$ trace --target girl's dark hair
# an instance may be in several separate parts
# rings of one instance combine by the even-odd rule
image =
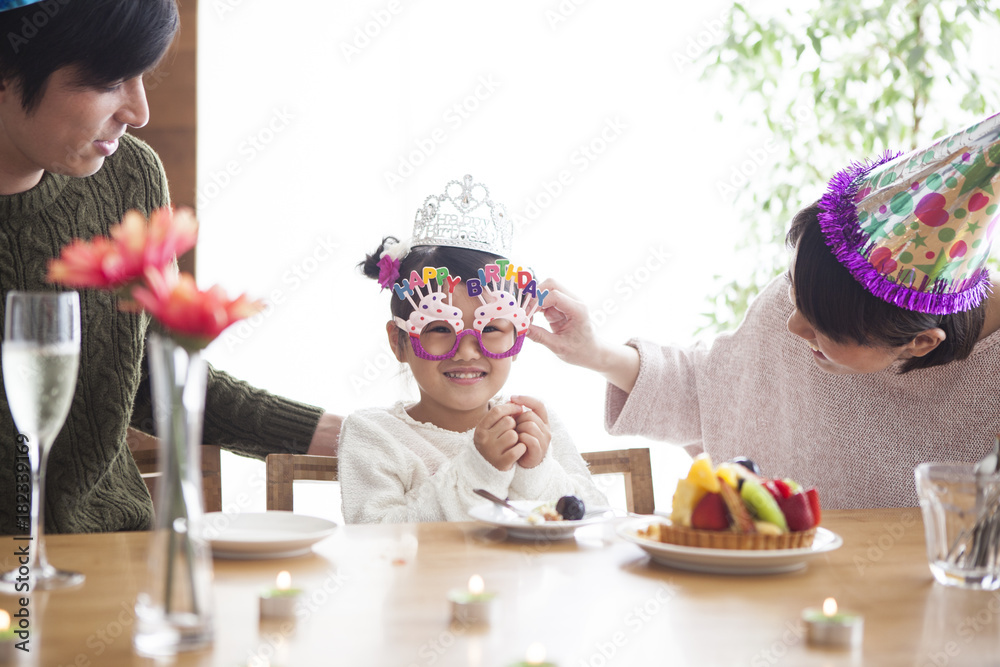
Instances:
[[[446,246],[418,246],[413,248],[401,259],[398,282],[409,277],[413,270],[419,274],[424,266],[447,268],[450,274],[460,276],[463,280],[477,276],[478,271],[486,265],[504,257],[491,253],[471,249]],[[378,262],[387,243],[393,244],[399,242],[395,237],[387,236],[373,253],[366,256],[365,260],[358,264],[365,276],[377,280],[379,276]],[[413,309],[408,299],[398,299],[393,293],[390,307],[392,315],[406,320]]]
[[[797,308],[811,325],[826,336],[839,343],[850,342],[871,347],[900,347],[912,341],[920,332],[937,327],[946,333],[946,339],[927,355],[906,360],[901,367],[900,373],[945,364],[968,357],[979,338],[985,319],[985,302],[975,309],[942,316],[926,314],[907,310],[873,296],[841,265],[827,245],[818,220],[819,208],[818,202],[796,213],[786,238],[786,244],[796,252],[791,276]]]
[[[23,109],[31,114],[40,102],[50,75],[61,67],[72,66],[78,67],[81,87],[104,86],[138,76],[154,67],[166,51],[178,29],[179,21],[175,0],[44,0],[38,3],[0,13],[0,79],[18,88]]]

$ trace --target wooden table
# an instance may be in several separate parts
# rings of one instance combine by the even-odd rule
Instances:
[[[922,524],[917,509],[826,512],[823,525],[844,537],[842,548],[813,560],[805,570],[789,574],[745,577],[689,573],[653,564],[640,548],[615,536],[613,524],[581,528],[573,541],[541,543],[506,541],[502,530],[474,523],[347,526],[315,546],[315,554],[286,560],[214,561],[217,636],[212,649],[156,663],[133,655],[131,639],[136,591],[146,572],[147,533],[50,536],[49,559],[59,566],[83,571],[88,579],[79,589],[38,594],[30,610],[33,628],[30,656],[22,664],[100,666],[171,664],[232,666],[243,665],[501,666],[523,659],[529,643],[542,641],[550,659],[563,667],[619,665],[991,665],[1000,664],[1000,593],[955,590],[935,584],[927,567]],[[819,605],[828,596],[865,616],[865,639],[860,651],[831,651],[807,647],[799,619],[802,608]],[[477,572],[498,595],[496,620],[484,630],[450,625],[447,590],[464,585]],[[294,627],[259,623],[257,596],[285,568],[307,593]],[[16,601],[0,595],[0,607],[15,611]],[[13,553],[13,538],[0,538],[4,554]],[[4,569],[13,565],[13,557],[5,556]]]

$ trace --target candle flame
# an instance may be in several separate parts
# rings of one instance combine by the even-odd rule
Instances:
[[[546,653],[544,646],[538,642],[530,644],[526,653],[526,662],[529,664],[535,664],[540,665],[545,661]]]
[[[477,595],[482,594],[484,590],[484,580],[480,575],[476,574],[471,577],[468,585],[470,594]]]
[[[276,587],[281,590],[288,590],[291,586],[291,574],[287,571],[280,571],[276,578]]]
[[[8,612],[4,610],[0,610],[0,632],[7,631],[10,627],[10,616]]]
[[[826,616],[831,617],[837,614],[838,608],[837,603],[835,599],[831,597],[824,600],[823,605],[823,614]]]

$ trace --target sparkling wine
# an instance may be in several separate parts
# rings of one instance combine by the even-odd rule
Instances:
[[[16,425],[21,433],[34,435],[42,443],[51,443],[61,428],[70,408],[75,388],[79,359],[79,347],[75,344],[40,345],[21,341],[5,341],[2,346],[3,381],[10,410]]]
[[[48,453],[69,412],[77,381],[81,336],[80,300],[77,292],[27,292],[12,290],[7,293],[4,317],[4,336],[0,351],[0,360],[8,408],[20,434],[28,438],[31,491],[29,504],[18,486],[16,524],[21,531],[29,527],[33,546],[24,558],[20,558],[14,570],[0,573],[0,589],[7,593],[39,590],[49,590],[80,585],[86,577],[81,573],[61,570],[49,564],[45,551],[44,518],[45,481]]]

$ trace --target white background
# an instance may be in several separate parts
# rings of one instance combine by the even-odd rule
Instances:
[[[623,342],[633,336],[689,345],[711,292],[713,275],[745,276],[731,249],[741,218],[721,186],[740,182],[772,161],[767,130],[751,130],[744,116],[754,112],[718,86],[699,81],[693,59],[723,38],[720,20],[729,3],[583,0],[353,2],[202,0],[199,9],[199,282],[262,298],[270,304],[265,315],[226,333],[208,349],[210,362],[260,386],[341,414],[417,394],[389,353],[384,332],[390,297],[354,268],[385,234],[409,237],[415,210],[426,197],[469,172],[525,223],[515,235],[514,261],[558,280],[588,302],[606,339]],[[504,391],[536,395],[568,422],[581,451],[647,446],[652,450],[658,508],[669,508],[675,478],[685,472],[688,456],[673,446],[637,438],[612,438],[603,428],[604,382],[594,373],[562,364],[547,350],[528,342]],[[225,503],[242,509],[263,510],[262,464],[229,456],[224,463]],[[324,515],[337,512],[339,488],[305,489],[296,510]],[[803,206],[820,196],[814,189],[800,193]]]

